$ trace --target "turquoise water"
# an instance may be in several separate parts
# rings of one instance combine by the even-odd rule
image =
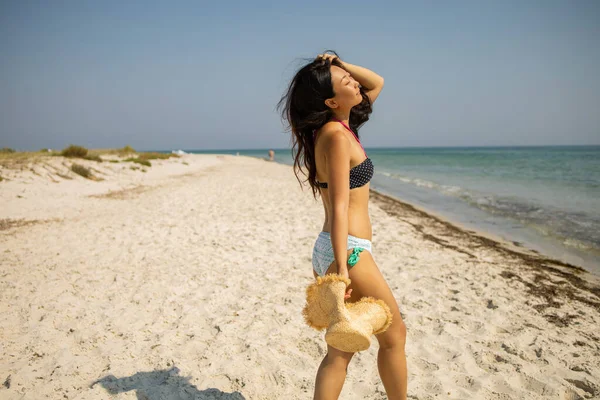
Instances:
[[[367,151],[375,166],[375,175],[372,182],[373,188],[424,208],[459,223],[500,236],[507,240],[520,243],[553,257],[600,272],[600,146],[558,146],[550,147],[439,148],[372,148]],[[266,158],[268,149],[247,150],[206,151]],[[276,148],[275,161],[289,165],[293,164],[290,150]]]

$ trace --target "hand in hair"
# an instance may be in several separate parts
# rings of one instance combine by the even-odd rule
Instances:
[[[316,58],[316,60],[323,60],[327,61],[332,62],[336,59],[341,62],[341,61],[337,55],[333,54],[323,53],[325,54],[319,54]]]

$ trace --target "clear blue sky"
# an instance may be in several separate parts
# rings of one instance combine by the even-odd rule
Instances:
[[[73,143],[95,148],[118,147],[129,144],[138,149],[288,148],[290,135],[284,132],[274,107],[302,58],[313,57],[325,49],[335,49],[346,61],[370,68],[386,78],[386,86],[374,108],[374,113],[361,132],[366,147],[591,144],[600,143],[600,1],[456,1],[450,2],[282,1],[162,2],[130,1],[1,1],[0,5],[0,145],[21,149],[60,148]]]

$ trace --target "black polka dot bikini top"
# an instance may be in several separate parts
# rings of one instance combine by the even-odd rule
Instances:
[[[333,119],[341,123],[344,127],[350,131],[361,146],[365,155],[366,159],[359,164],[350,169],[349,177],[350,183],[350,189],[354,189],[366,185],[371,179],[374,173],[374,167],[372,162],[370,158],[368,158],[367,154],[355,133],[342,121],[337,119]],[[328,188],[328,184],[325,182],[321,182],[317,181],[318,186],[322,188]]]

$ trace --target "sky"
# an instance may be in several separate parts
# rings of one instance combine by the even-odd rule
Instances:
[[[342,60],[371,69],[385,78],[385,86],[375,105],[370,121],[359,131],[365,147],[569,145],[600,145],[600,1],[407,1],[226,1],[214,2],[192,1],[0,1],[0,146],[22,150],[61,149],[72,143],[92,148],[113,148],[130,145],[139,150],[290,148],[290,135],[275,108],[293,75],[307,60],[328,49],[336,50]]]

